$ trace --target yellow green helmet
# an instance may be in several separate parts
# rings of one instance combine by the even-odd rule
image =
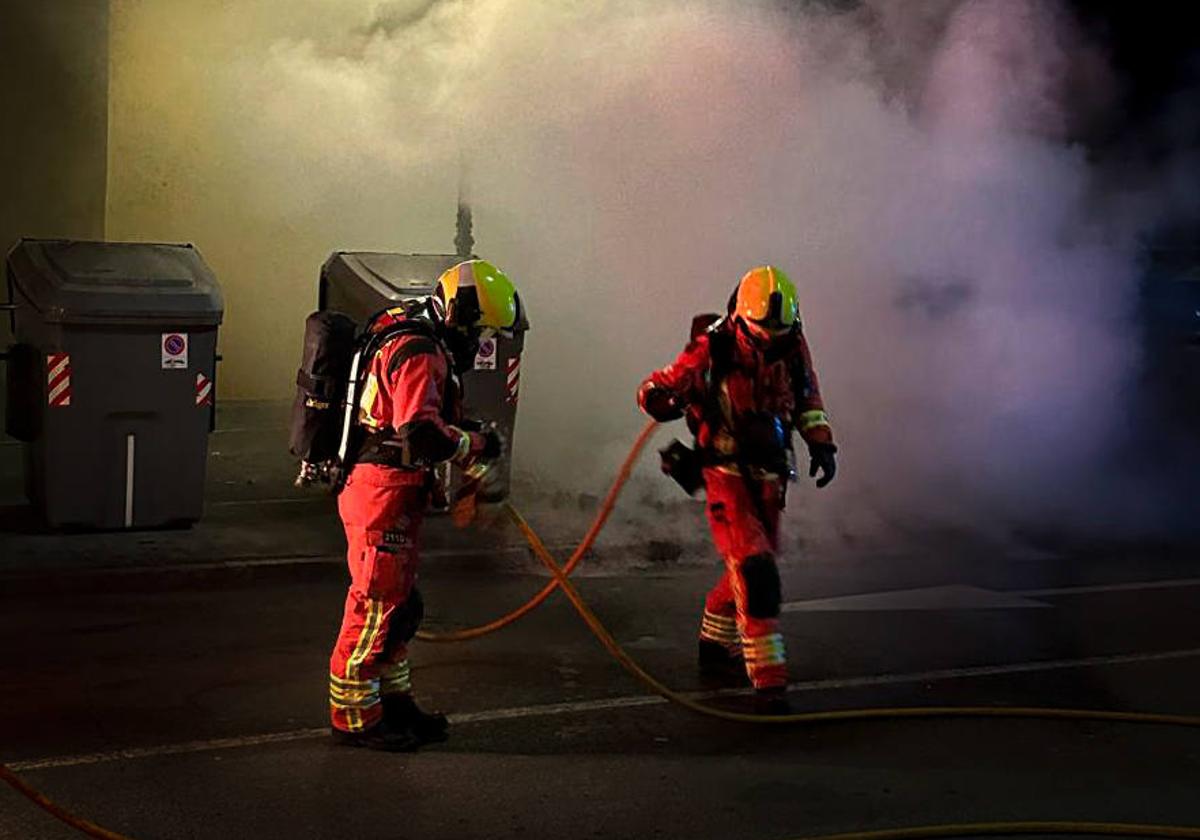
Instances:
[[[446,324],[453,327],[474,328],[512,329],[521,317],[519,295],[510,279],[497,267],[484,260],[475,259],[462,262],[445,271],[438,279],[435,297],[440,302]]]
[[[749,324],[774,334],[791,331],[797,324],[800,318],[796,288],[785,272],[773,266],[765,265],[751,269],[741,279],[730,302],[730,315],[743,320]]]

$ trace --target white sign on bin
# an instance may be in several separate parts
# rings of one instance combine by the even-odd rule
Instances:
[[[490,370],[496,368],[497,344],[495,338],[485,338],[480,341],[478,352],[475,358],[474,369],[479,370]]]
[[[163,333],[161,345],[161,369],[186,369],[188,365],[188,335],[184,333]]]

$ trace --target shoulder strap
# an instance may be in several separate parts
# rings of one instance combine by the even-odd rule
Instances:
[[[386,310],[370,318],[357,340],[348,379],[338,457],[341,468],[337,489],[359,456],[362,443],[362,435],[358,420],[358,398],[370,360],[384,346],[390,341],[405,335],[420,336],[418,343],[444,349],[434,324],[414,310],[410,316],[373,332],[370,328],[375,319],[385,314]]]
[[[436,355],[440,349],[439,343],[427,337],[417,337],[408,341],[393,354],[389,360],[387,370],[387,374],[389,378],[394,375],[405,362],[415,357],[423,355]]]
[[[708,337],[710,352],[710,363],[709,367],[710,387],[719,384],[728,374],[732,369],[734,364],[735,344],[736,339],[726,319],[721,319],[707,329],[705,333]]]
[[[735,337],[732,333],[727,319],[723,318],[710,325],[704,332],[709,344],[709,361],[703,405],[703,414],[706,423],[713,432],[725,423],[720,399],[721,384],[732,369],[734,361]]]
[[[808,398],[812,385],[810,375],[802,348],[801,335],[797,329],[793,343],[785,352],[784,358],[791,381],[794,393],[801,398]]]
[[[709,327],[710,357],[709,381],[705,405],[706,420],[714,430],[724,421],[720,401],[720,385],[733,369],[735,362],[736,340],[733,324],[727,317]],[[734,462],[759,519],[765,530],[770,527],[765,504],[760,487],[755,483],[745,462],[741,431],[738,427],[738,418],[736,414],[730,418],[732,426],[729,430],[735,439],[738,455]]]
[[[439,349],[445,349],[433,323],[425,318],[417,316],[404,319],[389,325],[380,330],[372,332],[368,328],[360,337],[359,346],[364,358],[369,359],[391,341],[404,336],[416,336],[421,338],[411,343],[416,345],[407,358],[422,352],[433,352]]]
[[[422,315],[418,314],[407,319],[390,325],[373,336],[374,340],[364,351],[363,358],[370,358],[393,340],[407,336],[412,336],[389,360],[386,374],[390,379],[404,362],[421,355],[442,354],[447,360],[447,374],[443,399],[443,407],[448,419],[453,412],[451,407],[455,402],[454,394],[461,391],[461,385],[451,352],[439,333],[434,323]]]

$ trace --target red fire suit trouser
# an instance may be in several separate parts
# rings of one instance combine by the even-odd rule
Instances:
[[[785,646],[777,624],[781,597],[778,571],[774,561],[782,501],[782,483],[777,480],[747,482],[739,473],[731,473],[715,468],[704,468],[707,503],[707,514],[715,546],[725,561],[725,573],[707,595],[700,634],[701,638],[725,645],[732,654],[743,654],[748,675],[755,688],[781,687],[787,684]],[[752,491],[760,496],[761,507],[751,495]]]
[[[354,468],[337,501],[348,544],[347,557],[351,579],[341,627],[330,661],[330,709],[332,726],[350,733],[372,728],[382,717],[381,696],[412,692],[407,647],[421,618],[420,598],[415,589],[418,561],[418,536],[427,500],[425,475],[362,463]]]

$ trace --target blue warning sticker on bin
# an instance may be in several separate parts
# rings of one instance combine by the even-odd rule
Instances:
[[[163,333],[161,344],[161,369],[186,369],[188,365],[188,335],[184,333]]]

